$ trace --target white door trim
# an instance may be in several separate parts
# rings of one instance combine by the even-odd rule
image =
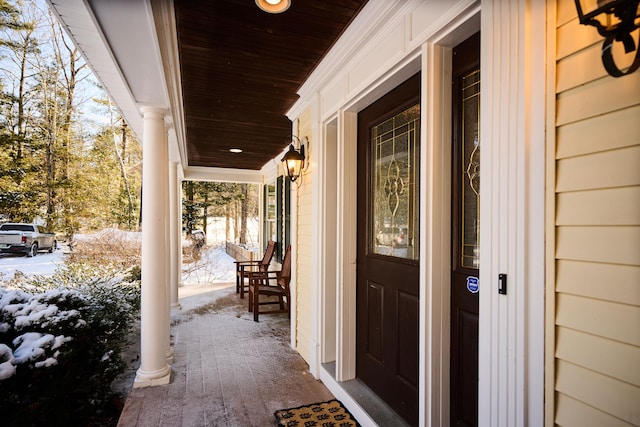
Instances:
[[[450,303],[451,177],[451,83],[451,48],[428,44],[423,47],[423,66],[424,72],[423,86],[422,139],[425,143],[421,155],[421,229],[421,256],[424,266],[421,270],[420,327],[420,348],[425,350],[420,353],[420,399],[421,403],[420,425],[434,425],[445,426],[449,424],[449,367]]]
[[[337,281],[337,308],[336,381],[345,381],[356,377],[356,290],[357,226],[357,166],[357,113],[342,111],[338,117],[338,151],[337,204],[338,212],[342,212],[342,218],[338,218],[337,229],[336,255],[338,260],[336,269]]]

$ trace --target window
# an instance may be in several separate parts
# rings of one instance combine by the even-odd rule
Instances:
[[[282,262],[285,248],[290,244],[291,237],[290,226],[290,181],[282,176],[279,176],[275,182],[264,186],[264,218],[263,222],[264,232],[263,252],[266,247],[267,240],[274,240],[276,243],[276,251],[275,255],[278,262]]]

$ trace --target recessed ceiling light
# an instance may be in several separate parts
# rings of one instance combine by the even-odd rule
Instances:
[[[242,153],[243,151],[242,149],[238,148],[231,148],[229,151],[233,153]]]
[[[285,11],[289,8],[291,4],[291,0],[255,0],[257,6],[261,9],[266,12],[275,14],[280,13]]]

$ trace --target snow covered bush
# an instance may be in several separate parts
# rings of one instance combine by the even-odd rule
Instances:
[[[110,384],[126,366],[120,355],[127,344],[127,337],[133,323],[138,317],[140,294],[139,283],[126,281],[123,273],[111,268],[88,267],[77,265],[57,271],[52,277],[33,276],[18,284],[19,289],[0,289],[0,413],[10,415],[9,425],[83,425],[111,396]]]

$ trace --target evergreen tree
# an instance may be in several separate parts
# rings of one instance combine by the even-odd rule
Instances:
[[[6,1],[0,0],[0,46],[6,66],[2,67],[4,77],[0,81],[0,146],[2,153],[0,157],[0,208],[7,218],[20,221],[31,220],[38,214],[42,200],[39,188],[42,184],[38,178],[41,166],[38,157],[39,144],[31,138],[31,122],[29,116],[30,95],[28,61],[29,57],[39,52],[38,44],[34,36],[35,21],[22,21],[18,8]]]
[[[193,182],[189,181],[183,183],[183,228],[188,235],[195,229],[201,228],[206,231],[207,220],[211,217],[225,217],[228,222],[234,220],[234,239],[227,233],[227,240],[237,240],[243,234],[246,243],[246,233],[247,215],[257,217],[257,192],[254,186],[246,184],[214,182]]]

